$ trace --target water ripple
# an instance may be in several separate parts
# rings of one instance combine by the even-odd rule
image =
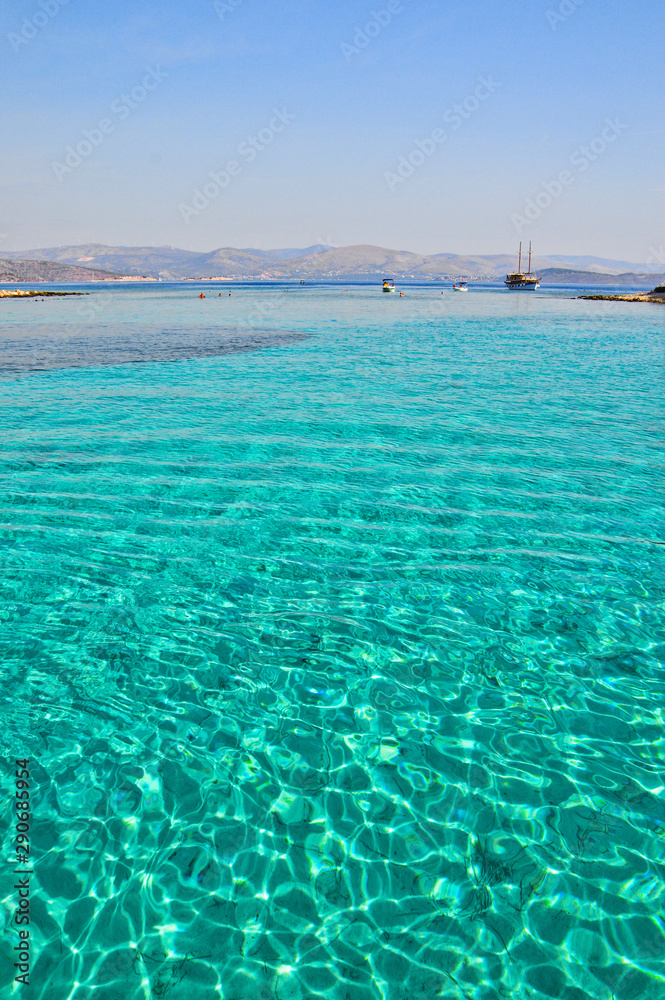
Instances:
[[[55,325],[79,322],[74,304],[48,300],[29,341],[28,313],[10,304],[0,355],[16,366],[1,383],[0,499],[2,704],[5,753],[34,759],[34,994],[41,1000],[156,998],[200,1000],[518,1000],[660,1000],[665,993],[663,925],[665,817],[662,770],[665,687],[665,473],[658,459],[665,433],[661,314],[616,313],[599,322],[576,302],[545,296],[527,303],[493,294],[446,306],[415,289],[396,311],[370,291],[309,290],[274,300],[269,289],[244,289],[224,302],[224,329],[192,317],[191,290],[119,291],[74,338],[61,338]],[[276,329],[238,334],[248,310],[266,307]]]

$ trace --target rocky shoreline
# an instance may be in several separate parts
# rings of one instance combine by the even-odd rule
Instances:
[[[89,294],[82,292],[61,292],[57,291],[15,290],[4,290],[0,289],[0,298],[16,298],[47,297],[58,296],[56,297]]]
[[[665,286],[660,286],[647,293],[617,294],[602,294],[584,295],[578,296],[578,298],[588,300],[616,301],[637,302],[650,302],[665,303]]]

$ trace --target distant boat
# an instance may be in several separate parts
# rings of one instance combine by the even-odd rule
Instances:
[[[507,275],[505,280],[505,284],[509,289],[518,290],[535,290],[539,288],[541,279],[531,273],[531,258],[532,254],[530,242],[529,249],[529,263],[528,270],[525,274],[521,270],[522,245],[520,241],[518,264],[518,271]]]
[[[468,292],[468,284],[466,281],[462,281],[457,284],[453,283],[453,290],[460,292]]]
[[[382,289],[384,293],[394,293],[396,289],[395,288],[395,284],[394,280],[390,279],[383,279],[383,287]]]

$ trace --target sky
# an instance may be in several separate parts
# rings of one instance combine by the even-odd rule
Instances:
[[[537,254],[591,254],[643,264],[665,250],[665,128],[662,0],[475,0],[454,4],[439,0],[279,0],[17,0],[0,8],[2,105],[0,251],[86,243],[179,247],[200,251],[229,246],[263,248],[369,244],[424,253],[514,253],[520,240],[532,240]]]

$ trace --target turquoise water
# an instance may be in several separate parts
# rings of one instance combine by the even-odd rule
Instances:
[[[2,733],[8,790],[15,756],[33,758],[33,847],[35,862],[31,928],[37,946],[28,995],[43,1000],[429,1000],[660,999],[665,996],[665,821],[662,724],[665,699],[665,311],[650,305],[583,303],[564,294],[452,293],[410,288],[404,300],[366,289],[233,287],[234,292],[161,287],[97,289],[83,299],[0,302],[0,484]],[[6,879],[1,912],[9,954],[15,898]],[[3,956],[0,981],[8,991],[15,971]],[[5,854],[10,857],[9,814],[4,814]]]

